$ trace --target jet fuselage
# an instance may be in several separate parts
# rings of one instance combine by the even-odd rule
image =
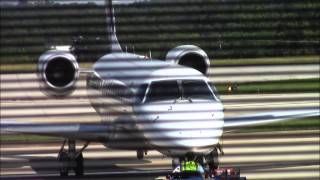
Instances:
[[[103,123],[107,125],[110,129],[106,136],[105,146],[124,149],[155,149],[168,156],[182,156],[187,153],[202,154],[206,154],[212,151],[218,143],[223,131],[223,107],[217,95],[214,87],[209,85],[209,79],[198,71],[191,68],[157,60],[146,60],[144,57],[128,53],[113,53],[104,56],[97,61],[93,67],[93,71],[87,80],[88,93],[91,104],[101,117]]]

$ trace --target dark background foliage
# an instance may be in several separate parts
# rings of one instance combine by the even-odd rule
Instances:
[[[198,45],[206,51],[211,59],[218,58],[233,58],[279,56],[312,55],[319,55],[320,39],[320,1],[316,0],[178,0],[174,1],[164,0],[153,0],[148,2],[119,5],[115,6],[118,36],[123,48],[130,52],[145,54],[151,51],[153,58],[163,58],[170,49],[183,44],[191,44]],[[77,4],[59,5],[55,4],[45,5],[41,5],[6,7],[1,8],[1,63],[15,63],[36,62],[39,55],[54,45],[68,45],[75,44],[79,61],[95,61],[102,55],[108,52],[104,7],[93,4]]]

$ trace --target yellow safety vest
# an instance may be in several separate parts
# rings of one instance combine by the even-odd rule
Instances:
[[[192,161],[186,161],[188,162],[183,162],[182,165],[181,170],[182,172],[187,171],[192,171],[194,172],[195,170],[196,172],[198,167],[196,162]]]

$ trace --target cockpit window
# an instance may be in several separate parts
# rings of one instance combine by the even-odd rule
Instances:
[[[146,100],[146,102],[159,101],[170,100],[174,100],[179,98],[180,96],[179,86],[177,81],[173,80],[175,81],[167,80],[169,81],[155,81],[151,83],[148,94]]]
[[[138,87],[137,96],[137,103],[141,103],[143,100],[145,96],[146,91],[148,86],[148,84],[143,84]]]
[[[183,80],[181,84],[182,86],[183,94],[183,98],[191,99],[212,99],[214,98],[206,82],[201,80]]]
[[[174,101],[179,99],[184,100],[182,99],[195,100],[216,100],[215,96],[212,94],[215,93],[215,87],[212,91],[206,81],[200,80],[166,80],[164,81],[155,81],[151,83],[147,94],[145,102],[163,101],[170,100]],[[139,96],[140,102],[142,102],[144,97],[143,98],[142,92]],[[140,89],[144,89],[144,90],[138,90],[145,92],[145,89],[142,85]]]
[[[214,85],[214,84],[210,82],[209,84],[214,94],[217,99],[220,99],[220,96],[217,89]]]

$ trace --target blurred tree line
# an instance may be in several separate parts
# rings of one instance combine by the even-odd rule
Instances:
[[[170,49],[183,44],[193,44],[201,47],[207,52],[210,58],[232,58],[305,55],[319,55],[320,39],[320,1],[316,0],[174,0],[151,0],[153,1],[119,5],[115,6],[118,38],[124,50],[147,55],[151,50],[153,58],[163,58]],[[106,28],[104,7],[93,4],[71,4],[65,5],[52,4],[48,5],[17,6],[1,8],[1,63],[15,63],[36,62],[39,55],[54,45],[73,45],[80,61],[95,61],[104,54],[108,52],[108,44],[106,36]]]

